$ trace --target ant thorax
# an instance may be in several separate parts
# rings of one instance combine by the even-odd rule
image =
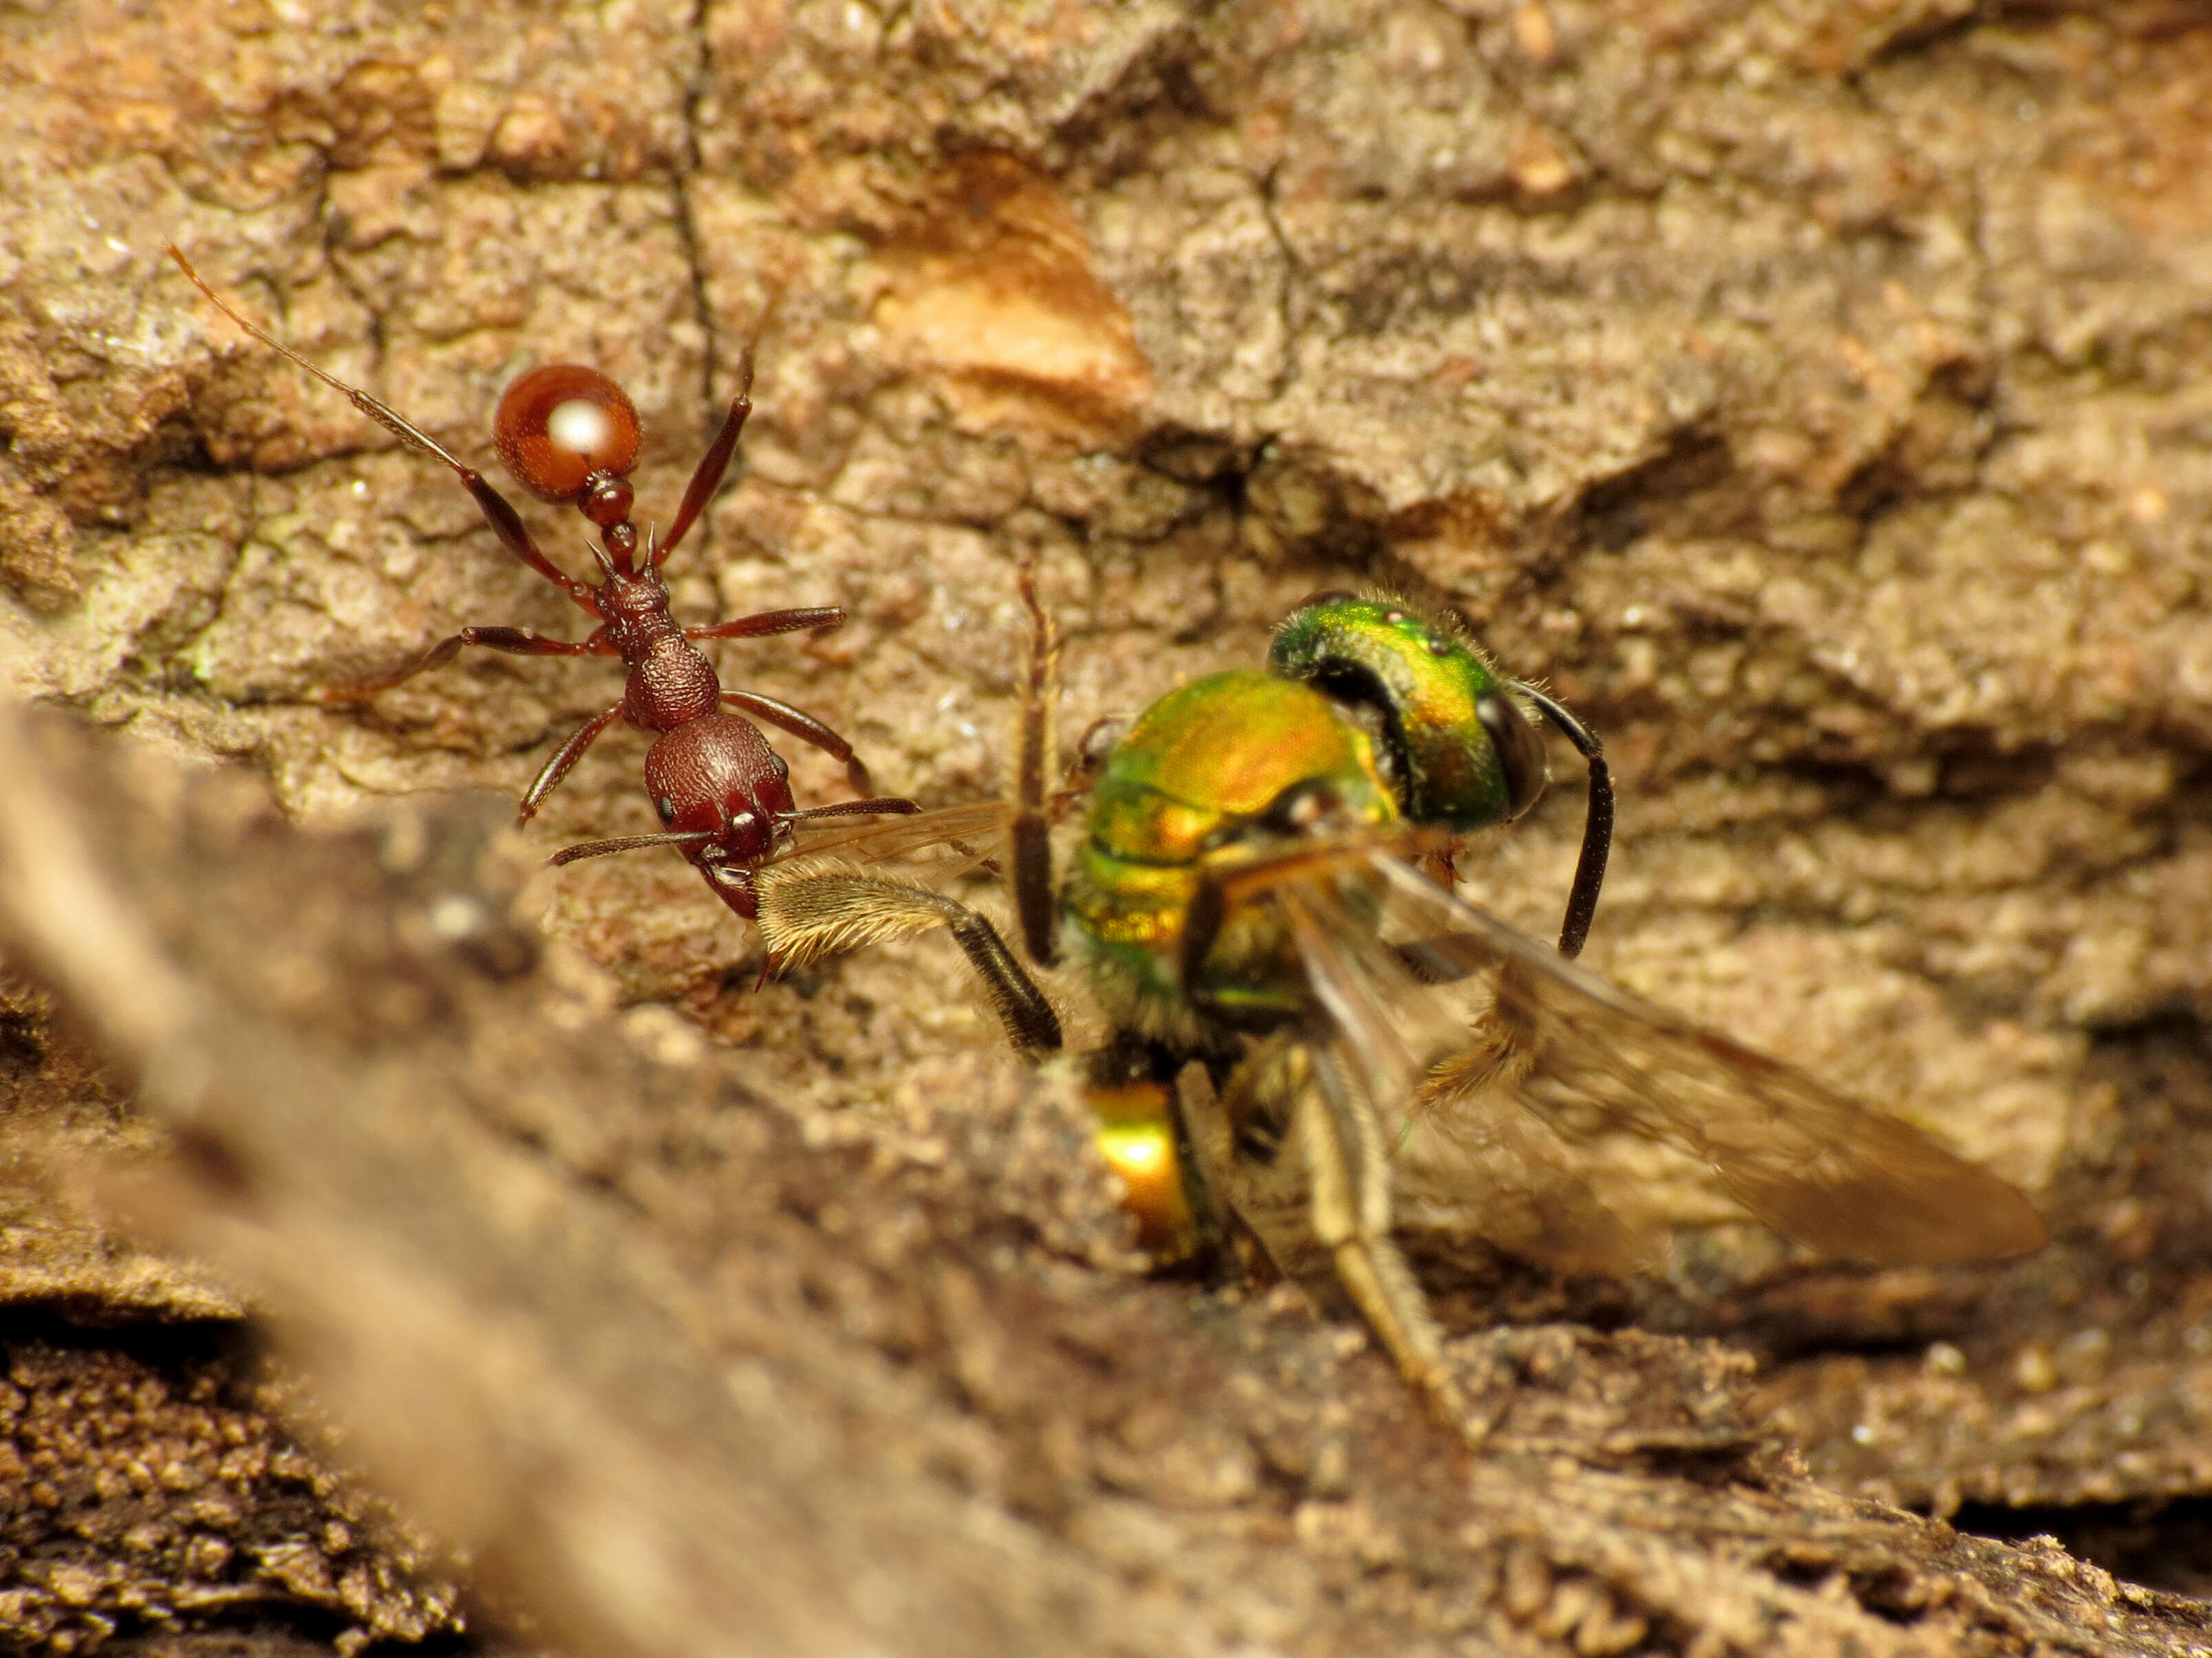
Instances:
[[[663,615],[657,636],[649,626],[639,628],[640,639],[624,642],[621,630],[610,628],[629,665],[623,707],[625,716],[634,726],[666,733],[717,712],[720,696],[720,683],[712,665]]]

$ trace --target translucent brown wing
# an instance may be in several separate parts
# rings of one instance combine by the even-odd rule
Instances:
[[[940,850],[972,863],[998,853],[1013,810],[1004,803],[985,802],[865,822],[833,817],[798,824],[794,857],[834,856],[860,865],[885,863]]]
[[[1355,912],[1331,882],[1317,877],[1273,889],[1347,1063],[1343,1068],[1371,1103],[1393,1151],[1394,1207],[1399,1223],[1418,1230],[1472,1234],[1510,1251],[1567,1270],[1624,1274],[1656,1263],[1650,1228],[1626,1222],[1594,1181],[1592,1160],[1540,1116],[1508,1102],[1504,1109],[1467,1108],[1447,1116],[1416,1111],[1436,1054],[1465,1054],[1480,1011],[1414,978],[1397,953],[1379,940],[1372,918]]]
[[[1304,878],[1275,890],[1304,950],[1314,990],[1364,1065],[1384,1078],[1411,1078],[1415,1114],[1448,1120],[1479,1097],[1505,1093],[1565,1144],[1622,1133],[1678,1148],[1711,1168],[1726,1193],[1765,1225],[1832,1255],[1881,1264],[2007,1259],[2039,1248],[2048,1229],[2023,1194],[1996,1175],[1946,1151],[1903,1121],[1844,1098],[1804,1073],[1597,978],[1445,890],[1396,857],[1367,853],[1359,862],[1379,876],[1388,893],[1381,927],[1345,903],[1343,879]]]

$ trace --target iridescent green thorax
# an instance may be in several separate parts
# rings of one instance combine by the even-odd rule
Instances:
[[[1516,813],[1505,768],[1478,712],[1480,699],[1509,697],[1508,686],[1458,633],[1390,598],[1338,596],[1312,603],[1292,613],[1278,629],[1268,661],[1273,672],[1307,684],[1368,714],[1388,754],[1405,815],[1417,823],[1468,831],[1504,821]]]
[[[1063,909],[1091,946],[1101,990],[1133,1023],[1154,1027],[1187,1012],[1178,977],[1179,951],[1190,903],[1205,864],[1234,861],[1273,839],[1266,821],[1269,810],[1301,786],[1325,787],[1339,822],[1380,824],[1398,816],[1367,737],[1320,693],[1291,680],[1238,670],[1196,681],[1154,702],[1118,742],[1093,790],[1087,835],[1073,859],[1062,895]],[[1304,995],[1304,978],[1273,920],[1255,932],[1257,917],[1232,917],[1209,960],[1203,989],[1229,1003],[1291,1009]]]

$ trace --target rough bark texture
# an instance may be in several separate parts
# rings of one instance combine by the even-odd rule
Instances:
[[[471,621],[577,630],[556,593],[502,554],[454,482],[209,313],[157,252],[167,236],[286,338],[482,465],[498,387],[528,362],[575,358],[616,374],[647,419],[641,497],[665,522],[757,331],[762,370],[744,466],[677,566],[687,616],[836,601],[855,620],[819,641],[727,647],[725,677],[809,706],[854,738],[885,788],[947,803],[998,790],[1018,653],[1011,569],[1032,555],[1069,635],[1066,730],[1263,650],[1269,624],[1308,590],[1373,580],[1460,610],[1513,672],[1543,679],[1605,735],[1623,785],[1622,833],[1591,963],[1936,1129],[2039,1194],[2059,1242],[2003,1272],[1781,1271],[1727,1228],[1688,1230],[1665,1286],[1559,1285],[1495,1261],[1427,1260],[1459,1347],[1471,1384],[1505,1413],[1497,1455],[1455,1461],[1344,1327],[1127,1277],[1068,1102],[1026,1091],[939,942],[889,950],[756,993],[752,941],[672,856],[579,865],[535,891],[557,971],[509,921],[457,944],[424,920],[444,880],[501,919],[510,897],[450,803],[350,839],[294,841],[237,790],[65,758],[46,792],[111,858],[102,881],[198,1009],[177,1026],[236,1072],[143,1223],[223,1257],[229,1276],[177,1268],[85,1218],[52,1172],[89,1148],[158,1165],[159,1127],[125,1103],[158,1042],[61,965],[18,905],[0,1055],[15,1135],[0,1197],[0,1294],[39,1317],[10,1347],[15,1455],[58,1476],[8,1480],[0,1612],[24,1643],[428,1632],[458,1616],[423,1550],[299,1451],[298,1376],[361,1408],[349,1452],[477,1561],[506,1628],[638,1649],[722,1623],[710,1564],[813,1515],[747,1570],[783,1610],[726,1638],[750,1649],[1212,1649],[1843,1651],[2186,1650],[2197,1617],[2040,1547],[2014,1551],[1856,1503],[1899,1501],[2012,1536],[2047,1527],[2173,1588],[2212,1585],[2201,1503],[2212,1493],[2212,448],[2201,366],[2212,343],[2212,14],[2200,5],[1343,3],[507,5],[52,7],[0,16],[0,650],[18,687],[192,760],[242,759],[310,824],[433,789],[519,791],[553,742],[617,695],[610,669],[501,659],[457,665],[350,710],[317,702]],[[492,1399],[501,1363],[544,1390],[506,1437],[429,1475],[347,1359],[410,1293],[434,1309],[396,1371]],[[562,1577],[592,1533],[532,1519],[525,1467],[550,1465],[618,1521],[674,1461],[670,1515],[715,1515],[653,1629],[646,1594]],[[1565,787],[1474,872],[1480,898],[1540,934],[1554,920],[1580,825]],[[530,832],[536,848],[652,828],[631,736],[599,745]],[[363,1125],[356,1181],[286,1110],[301,1091]],[[241,1293],[269,1306],[286,1356],[266,1368],[235,1337]],[[786,743],[803,800],[837,798],[837,768]],[[580,1334],[586,1309],[633,1335],[618,1360]],[[577,520],[532,508],[546,545],[569,553]]]

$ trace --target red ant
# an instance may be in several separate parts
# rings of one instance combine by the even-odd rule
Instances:
[[[755,918],[753,872],[790,846],[797,823],[823,818],[919,812],[913,800],[871,797],[867,770],[840,733],[798,708],[758,693],[725,689],[694,641],[827,629],[846,620],[842,606],[769,610],[702,628],[678,627],[659,570],[720,487],[750,410],[753,353],[749,344],[739,368],[740,387],[720,431],[695,470],[666,539],[647,538],[643,561],[630,515],[641,428],[634,405],[612,379],[582,365],[547,365],[527,371],[506,390],[494,419],[494,441],[510,475],[542,501],[576,507],[599,531],[603,548],[591,548],[604,579],[595,586],[568,576],[538,550],[514,507],[483,477],[375,398],[335,378],[240,315],[204,281],[176,246],[167,249],[196,288],[242,330],[341,393],[368,417],[455,471],[506,550],[564,592],[598,624],[583,641],[555,641],[520,627],[464,627],[395,677],[331,694],[326,700],[356,701],[450,661],[467,645],[528,657],[617,656],[629,671],[624,697],[576,731],[541,768],[518,805],[518,823],[526,821],[617,716],[655,736],[644,763],[644,781],[666,832],[583,843],[554,854],[553,865],[658,844],[678,847],[736,914]],[[796,810],[785,763],[750,721],[721,709],[726,702],[842,761],[860,800]]]

